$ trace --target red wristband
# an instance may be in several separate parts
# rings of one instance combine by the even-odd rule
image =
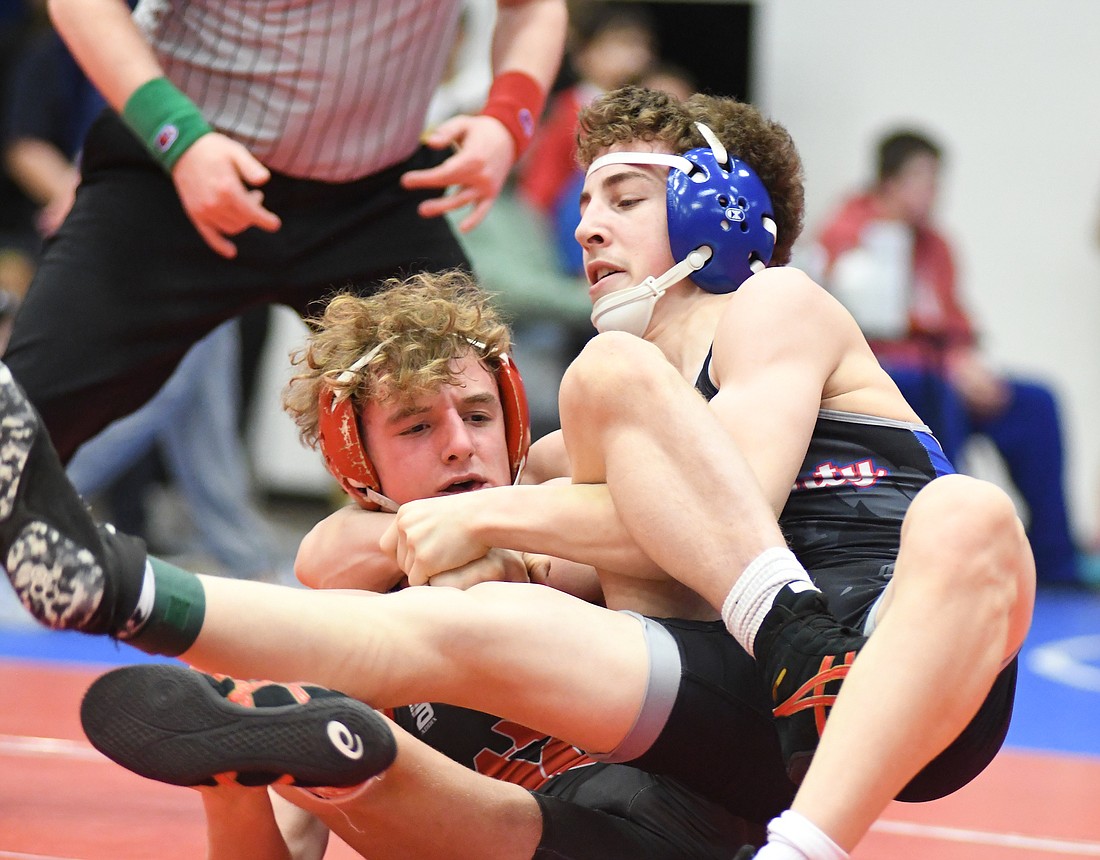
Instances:
[[[516,148],[516,159],[520,157],[531,141],[545,102],[546,95],[539,83],[522,71],[510,70],[502,73],[494,78],[486,103],[481,111],[481,115],[491,116],[503,123],[513,138]]]

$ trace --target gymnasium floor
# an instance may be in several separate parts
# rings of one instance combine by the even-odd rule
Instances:
[[[1049,860],[1070,857],[1100,857],[1100,817],[1096,800],[1100,792],[1100,594],[1045,590],[1040,594],[1033,632],[1024,653],[1017,707],[1007,746],[979,779],[949,798],[925,805],[893,804],[854,854],[855,860]],[[181,860],[205,856],[201,808],[196,792],[141,779],[103,758],[84,741],[77,717],[79,698],[92,679],[113,664],[139,662],[139,653],[88,637],[42,631],[28,623],[7,586],[0,584],[0,801],[0,860],[125,860],[130,857]],[[329,846],[328,860],[349,860],[353,854],[342,843]]]

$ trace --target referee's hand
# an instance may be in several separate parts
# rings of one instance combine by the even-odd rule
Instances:
[[[451,118],[438,126],[426,139],[427,145],[435,149],[455,148],[455,153],[435,168],[405,172],[400,181],[408,189],[451,188],[450,192],[422,202],[417,209],[421,217],[435,217],[470,204],[474,206],[473,211],[460,222],[459,229],[467,233],[482,221],[502,189],[515,158],[515,145],[509,132],[501,122],[493,117],[461,115]]]
[[[281,219],[263,206],[263,192],[258,189],[270,179],[270,172],[239,143],[216,132],[202,136],[184,152],[172,169],[172,177],[185,212],[206,243],[219,255],[231,259],[237,255],[237,247],[228,237],[236,235],[253,226],[272,233],[281,227]]]

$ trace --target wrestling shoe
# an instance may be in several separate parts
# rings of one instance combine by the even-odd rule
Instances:
[[[113,761],[144,777],[173,785],[192,786],[232,783],[249,786],[277,784],[343,787],[357,785],[387,769],[396,756],[396,741],[386,721],[368,705],[331,689],[303,684],[280,684],[268,681],[243,681],[205,674],[178,665],[150,664],[113,669],[93,682],[81,702],[81,724],[93,746]]]
[[[796,784],[801,784],[842,683],[867,637],[843,625],[831,614],[821,593],[815,590],[796,592],[785,585],[762,622],[754,643],[754,651],[770,692],[783,757],[791,780]]]
[[[145,546],[139,539],[115,533],[109,526],[97,526],[69,481],[39,417],[5,365],[0,362],[0,560],[21,603],[41,624],[54,629],[74,629],[89,633],[117,633],[136,607],[145,568]]]

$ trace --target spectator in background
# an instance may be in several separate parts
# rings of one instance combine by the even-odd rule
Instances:
[[[959,465],[969,436],[979,433],[991,439],[1029,512],[1028,532],[1041,582],[1068,584],[1079,582],[1078,560],[1070,529],[1065,496],[1062,430],[1058,407],[1050,388],[1040,383],[1007,376],[992,369],[980,352],[974,326],[959,298],[953,250],[932,219],[941,173],[941,146],[922,133],[904,129],[887,133],[878,143],[877,180],[870,189],[852,196],[828,219],[819,237],[826,286],[845,304],[859,322],[877,356],[916,411],[926,419],[950,460]]]
[[[105,104],[99,93],[84,75],[55,31],[48,28],[36,33],[13,63],[5,108],[4,137],[4,161],[10,175],[38,208],[36,226],[41,237],[52,237],[71,208],[80,173],[76,162],[86,131]]]
[[[140,459],[155,449],[159,452],[169,479],[181,494],[194,527],[196,548],[216,564],[219,571],[238,578],[278,581],[283,571],[289,576],[290,556],[280,558],[275,534],[254,500],[252,471],[239,429],[241,407],[240,348],[239,320],[228,320],[193,346],[156,396],[137,411],[117,420],[80,448],[66,468],[71,482],[86,499],[96,497]],[[177,526],[172,536],[176,551],[191,550]]]
[[[647,89],[665,92],[682,101],[687,99],[698,90],[694,75],[680,65],[671,62],[659,59],[642,72],[632,83]]]
[[[553,238],[559,265],[565,274],[584,278],[582,250],[574,234],[579,221],[578,203],[585,176],[578,170],[562,190],[551,214]],[[672,63],[656,60],[629,83],[652,90],[666,92],[682,102],[696,91],[696,84],[693,76],[685,69]]]
[[[0,157],[0,352],[6,346],[14,313],[26,292],[34,271],[33,261],[38,245],[38,238],[34,223],[35,205],[10,175],[4,160]],[[41,25],[40,17],[30,0],[0,0],[0,110],[5,110],[11,97],[10,76],[16,58]]]
[[[574,155],[578,111],[604,92],[620,87],[634,80],[653,63],[657,53],[656,38],[652,24],[647,16],[634,7],[608,8],[605,3],[593,7],[589,16],[574,24],[574,44],[565,56],[577,79],[575,83],[561,90],[552,98],[545,122],[536,134],[529,152],[519,166],[518,187],[523,200],[545,216],[550,218],[562,194],[579,172]]]
[[[475,115],[485,101],[492,83],[493,73],[491,58],[492,37],[496,21],[497,0],[462,0],[462,8],[444,76],[432,96],[425,121],[428,131],[456,115]]]

